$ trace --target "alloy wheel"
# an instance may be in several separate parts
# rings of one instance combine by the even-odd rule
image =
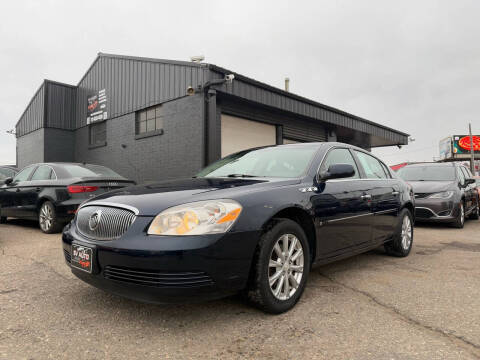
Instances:
[[[462,203],[460,206],[460,213],[461,219],[460,217],[461,223],[462,224],[464,224],[465,220],[465,218],[464,207]]]
[[[269,285],[273,295],[280,300],[288,300],[295,294],[299,287],[303,276],[304,266],[304,257],[302,243],[294,234],[284,234],[278,238],[271,252],[268,268]]]
[[[402,242],[402,246],[404,250],[408,250],[410,247],[412,240],[413,235],[412,232],[413,228],[412,227],[411,221],[409,216],[404,216],[402,224],[402,230],[401,234]]]
[[[49,231],[52,225],[53,221],[53,212],[50,206],[43,204],[40,210],[39,220],[40,226],[43,231]]]

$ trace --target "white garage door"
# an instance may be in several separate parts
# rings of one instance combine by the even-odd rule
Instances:
[[[273,125],[266,124],[245,119],[228,115],[222,114],[221,119],[221,156],[223,157],[236,152],[254,147],[276,144],[276,127]]]

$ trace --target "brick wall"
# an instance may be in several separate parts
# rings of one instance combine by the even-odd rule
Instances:
[[[109,167],[126,177],[141,183],[162,180],[171,178],[192,176],[203,167],[204,159],[204,134],[203,111],[203,98],[200,94],[164,103],[164,134],[141,139],[135,139],[135,112],[116,118],[107,120],[107,145],[99,148],[89,148],[88,139],[88,126],[76,130],[75,149],[75,161],[80,162],[95,163]]]

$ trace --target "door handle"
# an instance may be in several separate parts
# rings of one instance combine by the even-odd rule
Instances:
[[[361,198],[361,199],[366,200],[368,200],[372,198],[372,195],[368,194],[364,194],[366,195],[362,195]]]
[[[35,190],[36,192],[40,192],[41,190],[40,186],[39,188],[38,186]]]
[[[392,195],[399,195],[399,191],[394,191],[393,190]]]

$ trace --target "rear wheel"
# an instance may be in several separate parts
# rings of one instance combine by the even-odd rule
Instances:
[[[252,303],[264,311],[276,314],[290,310],[297,302],[303,293],[310,269],[310,258],[308,242],[305,234],[300,225],[290,219],[278,219],[268,232],[263,234],[257,248],[254,261],[252,274],[247,291],[247,297]]]
[[[56,233],[60,231],[62,227],[62,224],[58,222],[58,221],[54,205],[50,201],[46,201],[41,205],[39,213],[39,224],[42,231],[47,234]]]
[[[452,224],[453,227],[458,228],[463,228],[464,226],[465,220],[465,216],[464,205],[462,201],[459,206],[459,212],[455,220]]]
[[[400,212],[399,220],[400,220],[393,236],[393,240],[389,242],[384,244],[384,248],[389,255],[400,257],[404,257],[408,256],[411,250],[413,243],[413,221],[411,212],[405,208]]]

